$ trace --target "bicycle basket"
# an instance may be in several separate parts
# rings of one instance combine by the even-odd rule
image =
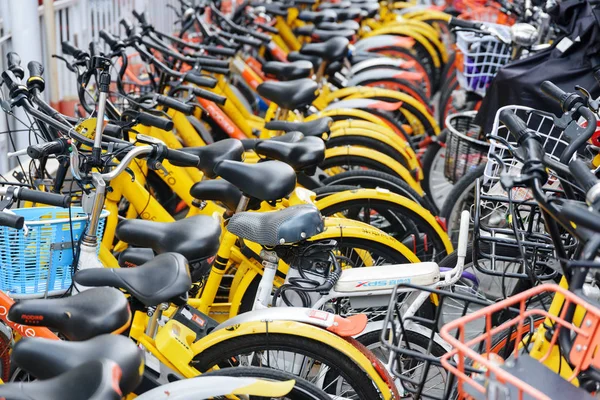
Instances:
[[[473,123],[476,115],[476,111],[469,111],[461,113],[449,115],[445,122],[447,130],[444,173],[446,178],[453,183],[457,182],[461,177],[476,167],[487,159],[487,153],[489,146],[487,142],[480,140],[482,131],[481,127]]]
[[[600,361],[596,356],[599,340],[600,310],[573,293],[555,284],[544,284],[536,287],[448,323],[440,331],[440,336],[454,348],[441,358],[441,365],[457,378],[459,398],[509,398],[513,399],[592,398],[590,394],[570,383],[574,379],[591,365],[598,366]],[[541,363],[553,359],[550,355],[556,349],[561,331],[573,343],[569,354],[562,354],[574,368],[562,372],[566,379]],[[533,299],[552,298],[557,295],[562,296],[564,301],[559,315],[553,315],[543,307],[527,308]],[[465,338],[465,332],[472,323],[486,326],[486,331],[475,338]],[[571,322],[568,314],[578,307],[574,314],[576,323]],[[545,341],[547,345],[541,345],[540,341]]]
[[[457,79],[461,88],[467,91],[474,92],[483,97],[484,96],[488,86],[497,73],[498,69],[510,61],[511,55],[511,48],[509,44],[504,43],[495,37],[487,33],[462,30],[456,31],[457,59]],[[502,25],[488,23],[487,25],[492,26],[506,39],[510,39],[510,28]]]
[[[530,279],[532,272],[540,281],[555,277],[553,266],[556,262],[553,243],[547,232],[540,210],[530,191],[524,188],[514,188],[509,193],[503,189],[500,183],[500,176],[503,171],[511,175],[520,175],[522,164],[511,155],[507,145],[515,146],[516,142],[506,127],[499,122],[499,115],[502,110],[508,109],[514,112],[527,123],[528,127],[536,132],[542,140],[546,152],[557,160],[567,144],[563,137],[562,131],[555,126],[551,114],[520,106],[507,106],[500,109],[496,115],[491,134],[488,158],[482,181],[478,182],[476,190],[474,228],[474,263],[478,271],[492,277],[487,278],[491,285],[493,279],[502,280],[502,286],[498,286],[492,296],[505,297],[517,283],[517,279]],[[552,175],[544,188],[550,194],[561,195],[562,191],[559,181]],[[573,247],[572,239],[565,235],[565,245],[568,249]],[[501,294],[497,289],[503,289]]]
[[[391,372],[401,384],[405,397],[440,400],[447,399],[452,389],[447,372],[441,367],[440,356],[451,349],[437,334],[439,328],[446,322],[488,306],[490,302],[477,293],[477,279],[469,273],[464,273],[464,278],[455,285],[444,290],[408,284],[400,284],[394,288],[385,317],[382,332],[381,343],[391,361]],[[407,299],[414,298],[410,293],[429,293],[428,299],[415,316],[407,316],[407,310],[410,303]],[[477,335],[482,332],[483,327],[472,334]]]
[[[28,231],[26,236],[25,230],[18,230],[0,226],[0,289],[15,298],[32,298],[56,295],[64,293],[70,286],[72,281],[73,241],[76,245],[87,224],[87,216],[80,207],[71,207],[71,220],[68,209],[53,207],[16,208],[10,211],[23,216]],[[101,240],[108,211],[104,210],[101,215],[97,233],[99,241]]]

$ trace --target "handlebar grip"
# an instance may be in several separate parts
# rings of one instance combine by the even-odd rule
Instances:
[[[134,26],[131,21],[127,18],[122,18],[120,21],[120,23],[124,28],[127,36],[131,36],[134,31]]]
[[[28,71],[29,69],[29,74],[30,78],[35,77],[41,77],[44,71],[44,68],[42,64],[36,61],[30,61],[27,65]]]
[[[199,157],[193,154],[188,153],[181,151],[172,149],[168,149],[165,157],[171,164],[175,166],[188,167],[195,167],[199,165]]]
[[[239,43],[245,44],[254,47],[259,47],[263,44],[260,40],[251,38],[252,37],[247,37],[236,35],[232,35],[228,38]]]
[[[145,12],[138,13],[136,10],[133,10],[132,13],[133,16],[139,21],[141,25],[145,26],[148,25],[147,18],[146,20]]]
[[[224,47],[210,46],[202,46],[202,47],[206,52],[219,55],[229,56],[233,56],[236,54],[236,50]]]
[[[16,229],[22,229],[24,225],[24,217],[22,216],[6,212],[0,212],[0,226],[10,227]]]
[[[226,76],[230,73],[230,70],[225,68],[221,68],[208,66],[209,67],[202,67],[203,70],[207,72],[223,75],[227,75]]]
[[[229,61],[212,58],[199,57],[197,58],[198,64],[202,67],[211,67],[224,68],[228,68],[229,66]]]
[[[276,35],[279,34],[279,30],[276,28],[272,27],[272,26],[261,23],[255,23],[255,25],[259,28],[263,30],[271,33]]]
[[[168,119],[150,114],[148,113],[140,112],[137,118],[138,122],[143,125],[155,127],[163,130],[170,131],[173,129],[174,125],[172,121]]]
[[[503,110],[500,114],[499,119],[509,130],[516,138],[519,142],[524,134],[528,129],[528,128],[525,122],[511,111],[507,110]]]
[[[27,148],[27,155],[33,159],[40,159],[48,156],[62,153],[65,149],[65,145],[62,140],[54,141],[32,145]]]
[[[217,80],[211,77],[203,76],[199,75],[196,73],[190,71],[183,76],[183,80],[197,85],[205,87],[213,88],[217,85]]]
[[[9,52],[7,55],[8,64],[8,68],[12,70],[12,69],[16,67],[20,67],[21,63],[21,60],[19,55],[15,52]]]
[[[89,48],[90,54],[92,57],[95,56],[99,56],[103,53],[101,48],[98,42],[94,40],[89,43]]]
[[[195,95],[202,98],[216,103],[220,105],[224,105],[226,102],[227,98],[203,89],[199,88],[194,88],[193,91],[194,95]]]
[[[472,29],[481,30],[484,25],[483,23],[464,20],[459,18],[453,17],[451,17],[448,23],[449,28],[455,27],[459,28]]]
[[[191,115],[194,111],[195,107],[194,105],[184,103],[173,98],[168,97],[160,94],[157,98],[157,102],[162,105],[166,107],[174,109],[187,115]]]
[[[100,30],[99,35],[109,46],[111,49],[115,49],[117,46],[119,40],[113,35],[108,32],[104,30]]]
[[[86,53],[79,49],[69,42],[67,41],[63,41],[62,44],[62,50],[63,54],[69,55],[74,57],[78,59],[83,58],[86,54]]]
[[[564,100],[568,97],[568,93],[567,93],[550,81],[543,81],[540,87],[542,92],[559,103],[562,108]]]
[[[107,136],[115,138],[121,138],[123,137],[122,132],[122,127],[118,125],[109,123],[104,126],[103,132],[103,136]]]
[[[68,207],[71,202],[70,196],[51,193],[42,192],[42,191],[20,188],[16,193],[17,198],[24,201],[28,201],[61,207],[65,208]]]
[[[569,164],[569,170],[579,185],[583,188],[586,193],[594,186],[600,182],[596,177],[590,170],[586,163],[578,159],[573,159]]]

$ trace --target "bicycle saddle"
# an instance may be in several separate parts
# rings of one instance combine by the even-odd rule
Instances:
[[[341,1],[343,2],[329,3],[323,3],[319,4],[318,9],[320,10],[337,9],[341,9],[350,8],[352,4],[350,1]]]
[[[91,361],[77,368],[64,373],[52,379],[29,382],[20,382],[8,383],[0,385],[0,398],[10,400],[119,400],[123,397],[118,385],[121,375],[121,368],[114,362],[103,358],[99,360]]]
[[[53,299],[47,299],[23,300],[13,305],[8,313],[8,318],[13,322],[26,325],[43,326],[57,331],[72,341],[81,341],[106,333],[119,333],[123,331],[129,326],[131,314],[126,297],[119,291],[112,288],[103,287],[84,291],[73,296]]]
[[[282,82],[268,81],[261,84],[257,87],[258,93],[263,97],[273,102],[284,109],[293,110],[309,105],[318,97],[318,87],[317,83],[310,79],[299,79],[297,80]]]
[[[187,260],[181,254],[173,253],[166,253],[157,256],[150,261],[140,266],[129,268],[95,268],[80,270],[75,275],[75,282],[88,287],[107,286],[125,290],[146,306],[155,306],[165,302],[173,302],[181,305],[180,297],[185,297],[192,284]]]
[[[303,61],[307,61],[312,63],[314,69],[318,68],[322,61],[319,57],[307,55],[302,54],[297,51],[293,51],[289,53],[288,52],[287,60],[290,62]]]
[[[304,138],[304,134],[298,131],[292,131],[279,136],[275,136],[267,139],[243,139],[241,140],[243,144],[246,151],[252,151],[258,143],[260,143],[266,140],[273,141],[292,143],[296,142]],[[268,125],[269,123],[265,124]]]
[[[354,7],[352,8],[343,8],[345,9],[332,8],[327,11],[332,11],[336,13],[336,18],[338,21],[353,20],[361,18],[366,16],[366,12],[359,8]]]
[[[307,25],[302,27],[301,27],[294,30],[294,33],[298,36],[310,37],[313,41],[320,41],[320,42],[329,40],[333,38],[345,38],[348,40],[352,40],[356,32],[352,30],[346,29],[342,29],[335,31],[319,29],[312,25]],[[300,51],[302,52],[302,48]]]
[[[296,183],[296,175],[294,170],[287,164],[277,161],[268,161],[255,164],[248,164],[232,161],[222,161],[215,169],[218,175],[231,183],[249,197],[265,201],[272,201],[281,199],[287,196],[294,190]]]
[[[267,3],[263,2],[259,5],[264,8],[266,13],[276,16],[286,17],[288,13],[288,11],[285,5],[274,3]]]
[[[299,13],[297,18],[302,21],[315,23],[317,24],[323,22],[332,22],[336,21],[337,16],[335,12],[332,12],[328,10],[318,11],[312,11],[304,10]]]
[[[141,265],[151,260],[155,257],[154,251],[150,248],[128,247],[119,254],[118,261],[120,267],[127,268]]]
[[[255,148],[256,153],[267,158],[284,162],[292,167],[296,171],[301,171],[310,168],[315,167],[323,161],[325,157],[325,143],[320,138],[314,137],[306,137],[296,143],[290,143],[267,140],[257,144]]]
[[[270,121],[265,124],[265,128],[269,130],[289,132],[294,131],[300,132],[306,136],[323,136],[324,134],[329,135],[331,126],[333,122],[333,119],[329,117],[322,117],[311,121],[303,122],[275,121]]]
[[[141,247],[150,247],[158,254],[173,252],[181,254],[192,263],[215,255],[219,247],[221,230],[219,222],[209,216],[198,215],[172,222],[165,223],[138,219],[127,219],[120,222],[117,227],[116,234],[119,239],[131,245]]]
[[[268,62],[263,65],[262,70],[265,74],[271,75],[280,81],[286,81],[304,78],[309,78],[313,71],[313,67],[310,62],[301,60],[296,62],[288,63],[273,61]]]
[[[215,201],[220,203],[227,209],[232,211],[236,209],[242,195],[241,191],[231,183],[222,179],[215,180],[205,180],[194,184],[190,190],[190,194],[196,199],[208,201]]]
[[[347,30],[351,30],[357,32],[360,28],[360,24],[353,20],[346,20],[348,21],[338,22],[339,23],[333,22],[324,22],[317,25],[317,28],[321,30],[334,31]]]
[[[49,379],[76,368],[90,361],[105,358],[114,362],[120,367],[123,373],[120,382],[120,388],[125,393],[131,392],[141,383],[144,360],[143,353],[133,341],[125,336],[117,335],[101,335],[89,340],[78,342],[63,341],[38,338],[25,338],[15,344],[11,357],[12,363],[39,379]]]
[[[213,179],[217,176],[214,173],[214,166],[221,161],[226,160],[242,161],[244,149],[242,143],[236,139],[225,139],[206,146],[182,148],[181,151],[193,154],[199,157],[200,161],[199,162],[198,167],[208,178]]]
[[[312,55],[321,58],[329,63],[341,60],[347,55],[349,42],[345,37],[333,37],[330,39],[321,43],[311,43],[303,45],[300,51],[303,54]],[[330,34],[335,32],[327,32]]]
[[[289,207],[281,210],[269,212],[244,212],[236,214],[232,216],[227,227],[230,232],[241,238],[266,246],[274,246],[278,245],[296,243],[309,238],[323,231],[323,221],[320,213],[315,206],[306,204]]]

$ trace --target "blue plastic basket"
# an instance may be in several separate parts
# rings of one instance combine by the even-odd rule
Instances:
[[[5,227],[0,227],[0,289],[15,298],[32,298],[63,294],[70,286],[72,281],[73,243],[76,245],[86,226],[88,217],[80,207],[71,207],[71,219],[69,219],[69,209],[54,207],[15,208],[11,211],[24,217],[28,232]],[[101,215],[97,233],[99,240],[101,240],[108,211],[104,210]]]

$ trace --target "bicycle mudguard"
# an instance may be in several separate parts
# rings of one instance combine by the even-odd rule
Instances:
[[[194,356],[199,354],[210,347],[229,339],[247,335],[266,334],[285,334],[304,337],[317,341],[334,348],[348,357],[370,377],[385,399],[392,399],[392,393],[389,386],[369,359],[358,349],[346,340],[334,333],[313,325],[289,320],[291,308],[280,308],[288,316],[287,320],[264,320],[256,320],[235,324],[229,324],[230,320],[220,330],[219,326],[210,334],[191,345]],[[323,312],[316,310],[309,310],[315,312]],[[313,321],[319,318],[313,317]]]
[[[383,119],[368,112],[361,110],[349,108],[332,108],[330,109],[321,111],[315,114],[311,115],[304,119],[305,121],[309,121],[320,118],[327,117],[331,117],[335,122],[349,119],[363,121],[372,123],[382,128],[391,129],[384,121]]]
[[[423,196],[425,193],[420,184],[414,177],[419,175],[420,170],[410,171],[400,163],[394,159],[386,155],[375,150],[357,146],[348,146],[346,147],[334,147],[325,150],[325,160],[339,157],[346,158],[350,156],[356,156],[375,160],[378,162],[383,164],[397,175],[413,188],[419,195]]]
[[[408,70],[394,69],[390,67],[382,67],[380,68],[369,70],[353,75],[348,81],[347,85],[352,87],[357,86],[362,86],[370,82],[390,80],[396,79],[406,81],[413,84],[418,87],[418,86],[423,80],[423,75],[417,72],[409,71]]]
[[[360,189],[358,190],[341,192],[332,194],[317,201],[316,206],[320,211],[341,201],[348,201],[360,199],[381,199],[387,201],[392,201],[400,206],[408,209],[424,218],[434,229],[438,234],[441,239],[448,254],[455,250],[447,234],[440,225],[430,211],[427,210],[415,202],[397,194],[392,192],[375,189]],[[368,226],[366,224],[359,223]]]
[[[409,37],[404,37],[396,35],[384,35],[370,36],[366,37],[358,41],[354,44],[355,48],[355,52],[368,52],[377,49],[393,47],[398,47],[407,49],[411,49],[414,45],[416,39]]]
[[[167,396],[172,396],[177,398],[181,395],[189,394],[194,398],[202,399],[233,395],[241,395],[275,397],[279,397],[284,396],[290,392],[295,384],[294,380],[277,382],[278,381],[268,381],[254,378],[219,376],[201,376],[193,378],[180,380],[170,383],[166,386],[160,386],[144,393],[137,397],[137,399],[144,400],[163,400]]]
[[[353,65],[350,70],[351,76],[373,69],[384,68],[389,68],[402,70],[411,68],[414,66],[414,62],[390,57],[374,57],[374,58],[365,60]]]

